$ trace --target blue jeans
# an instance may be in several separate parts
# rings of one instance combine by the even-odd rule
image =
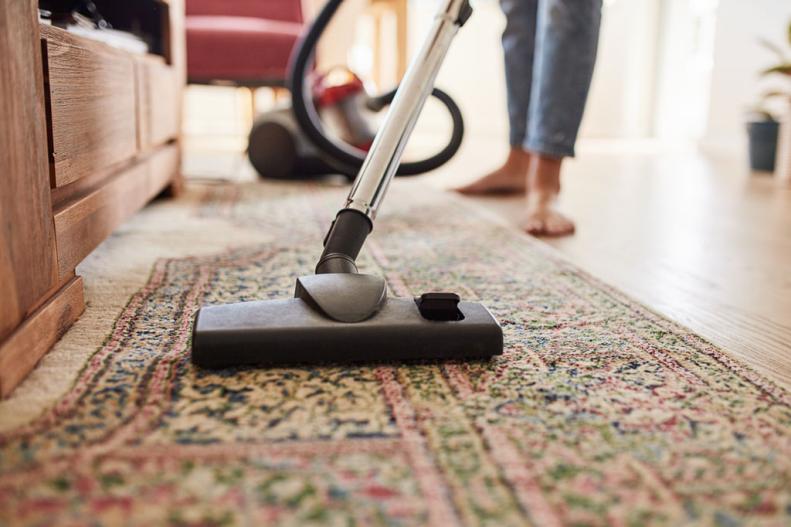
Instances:
[[[504,49],[511,146],[523,148],[533,152],[551,157],[573,156],[576,139],[591,81],[596,55],[601,15],[601,0],[501,0],[501,7],[506,16],[507,22],[502,41]]]

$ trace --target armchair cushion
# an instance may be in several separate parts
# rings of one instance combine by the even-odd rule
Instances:
[[[186,16],[233,16],[257,18],[299,23],[303,22],[301,0],[186,0]]]
[[[243,16],[232,16],[190,15],[185,20],[188,54],[187,59],[188,77],[193,81],[228,80],[243,84],[247,82],[252,83],[279,82],[285,79],[289,56],[302,29],[302,23]],[[250,2],[256,5],[268,5],[270,0]],[[226,2],[219,2],[222,7]],[[237,2],[227,2],[231,5]]]

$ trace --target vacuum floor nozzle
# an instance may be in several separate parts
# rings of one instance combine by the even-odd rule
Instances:
[[[198,367],[221,368],[240,365],[278,365],[308,363],[382,362],[400,360],[486,359],[503,352],[503,337],[500,325],[482,303],[460,302],[457,307],[464,317],[459,320],[430,320],[424,317],[413,299],[389,298],[375,315],[365,321],[349,323],[330,319],[302,298],[247,302],[203,307],[197,314],[193,329],[192,360]]]

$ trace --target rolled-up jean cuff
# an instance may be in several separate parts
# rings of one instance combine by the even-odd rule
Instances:
[[[524,148],[525,142],[525,136],[523,135],[519,136],[511,135],[509,137],[509,143],[512,148]]]
[[[560,158],[567,157],[575,157],[574,143],[569,144],[555,143],[531,138],[522,144],[523,148],[533,153],[550,157]]]

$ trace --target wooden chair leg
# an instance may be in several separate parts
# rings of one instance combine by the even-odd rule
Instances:
[[[256,96],[257,91],[255,87],[250,87],[249,90],[250,94],[251,110],[251,127],[257,115],[257,111]]]
[[[407,0],[394,0],[394,9],[396,17],[396,40],[397,38],[396,49],[397,55],[396,70],[397,80],[400,82],[406,72],[408,65],[408,23]]]
[[[383,66],[382,61],[382,37],[381,33],[382,29],[382,14],[380,10],[374,13],[373,20],[373,38],[374,38],[372,71],[374,83],[376,84],[377,88],[382,89],[383,78],[382,71]]]

